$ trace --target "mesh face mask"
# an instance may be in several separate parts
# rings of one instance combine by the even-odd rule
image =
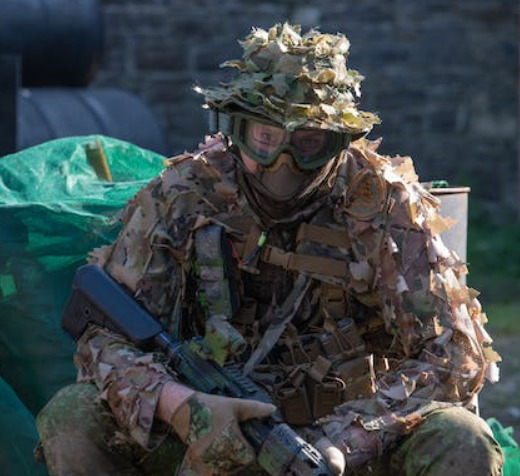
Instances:
[[[328,188],[324,185],[337,168],[338,161],[343,157],[343,151],[322,166],[308,171],[299,170],[290,154],[283,154],[269,167],[260,166],[256,172],[251,172],[244,164],[243,160],[238,159],[242,165],[237,168],[237,176],[239,184],[249,203],[260,218],[266,223],[274,222],[279,223],[290,223],[298,217],[305,215],[309,210],[316,210],[320,205],[322,198],[328,195]]]
[[[346,133],[339,133],[331,130],[311,128],[302,128],[292,131],[288,131],[273,122],[244,113],[231,114],[230,134],[233,142],[251,158],[264,167],[270,167],[282,153],[289,153],[298,167],[304,171],[310,171],[321,167],[347,147],[350,141],[350,135]]]

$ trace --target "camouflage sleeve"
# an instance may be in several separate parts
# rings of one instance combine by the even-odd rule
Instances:
[[[206,154],[220,154],[224,149],[223,140],[211,137],[196,154],[184,154],[170,160],[170,166],[138,193],[128,204],[122,215],[123,228],[113,245],[93,250],[89,261],[100,264],[117,281],[172,334],[176,335],[176,326],[185,294],[185,281],[191,270],[192,232],[197,222],[215,211],[217,204],[226,204],[235,196],[224,187],[218,188],[222,177],[221,172],[206,159]],[[155,354],[142,352],[116,335],[98,329],[87,333],[79,343],[76,359],[80,380],[94,381],[122,427],[128,429],[137,442],[146,448],[153,448],[164,435],[165,429],[153,416],[163,384],[174,378],[160,362]]]
[[[189,238],[189,231],[195,220],[195,216],[184,216],[183,200],[179,200],[180,193],[176,194],[177,189],[187,188],[182,177],[173,168],[167,170],[143,189],[128,203],[123,215],[123,228],[115,242],[111,245],[94,250],[91,254],[91,262],[95,262],[103,266],[107,272],[133,294],[136,300],[165,324],[170,320],[182,286],[183,272],[183,264],[187,262]]]
[[[170,429],[168,425],[154,418],[155,411],[162,388],[165,383],[174,379],[156,354],[141,352],[119,336],[103,329],[92,327],[78,341],[77,351],[74,357],[75,364],[78,370],[78,381],[95,383],[101,392],[100,397],[107,401],[119,425],[127,430],[133,439],[146,450],[153,450],[162,442]]]
[[[94,250],[91,254],[91,261],[99,264],[169,330],[182,295],[182,286],[188,252],[189,230],[195,217],[186,214],[186,201],[178,199],[187,188],[183,179],[174,168],[170,168],[139,192],[129,203],[124,211],[122,231],[116,241],[110,246]],[[117,335],[100,329],[92,329],[79,340],[75,362],[79,370],[79,380],[94,382],[101,391],[101,398],[107,401],[121,427],[126,428],[139,444],[148,449],[155,447],[166,434],[167,427],[154,419],[155,410],[164,383],[174,378],[168,371],[155,354],[143,352]]]
[[[366,226],[356,237],[358,248],[367,251],[368,261],[375,270],[372,283],[378,303],[373,309],[382,315],[386,330],[393,338],[389,371],[377,373],[374,397],[346,403],[337,408],[336,414],[324,419],[324,432],[346,453],[349,466],[355,467],[365,463],[393,444],[401,436],[411,431],[431,411],[447,406],[462,405],[467,406],[480,389],[486,376],[499,358],[490,346],[491,339],[484,329],[486,318],[477,299],[478,293],[465,285],[466,266],[455,253],[447,249],[439,235],[449,224],[439,216],[437,200],[416,183],[407,183],[395,173],[389,180],[389,211],[386,219],[380,221],[379,230],[370,234],[372,241],[367,240]]]

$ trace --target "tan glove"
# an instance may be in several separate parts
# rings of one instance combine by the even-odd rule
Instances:
[[[336,474],[349,474],[349,468],[357,468],[367,464],[380,450],[380,444],[376,431],[368,431],[361,426],[355,423],[349,426],[338,431],[334,422],[323,426],[322,433],[315,443],[315,447],[320,451]]]
[[[335,446],[327,437],[321,437],[315,444],[314,446],[322,455],[326,461],[332,471],[338,476],[345,475],[346,465],[345,457],[340,449]]]
[[[182,441],[189,446],[179,474],[215,475],[228,473],[236,469],[252,463],[255,459],[255,452],[243,435],[239,427],[239,423],[250,419],[267,417],[276,410],[276,406],[252,400],[230,398],[195,392],[182,403],[172,415],[171,424]]]

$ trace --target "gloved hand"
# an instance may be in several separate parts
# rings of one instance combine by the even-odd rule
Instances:
[[[263,418],[268,416],[276,410],[276,406],[252,400],[230,398],[198,392],[194,392],[174,411],[170,423],[182,441],[189,446],[179,474],[194,474],[207,476],[228,473],[236,469],[249,464],[255,460],[255,452],[243,435],[239,427],[239,422],[255,418]]]
[[[345,457],[340,449],[333,444],[329,438],[325,437],[321,437],[313,446],[320,452],[327,462],[330,468],[337,476],[341,476],[345,475],[346,466],[346,462]]]

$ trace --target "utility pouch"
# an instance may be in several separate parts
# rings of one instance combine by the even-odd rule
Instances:
[[[280,354],[283,364],[290,366],[314,362],[321,353],[319,341],[312,335],[301,335],[299,338],[299,345],[283,349]]]
[[[213,315],[206,321],[205,334],[202,343],[204,351],[216,362],[222,366],[231,357],[235,357],[239,355],[245,350],[246,342],[242,336],[227,320],[226,316],[220,315]]]
[[[307,425],[313,422],[312,414],[305,386],[301,386],[299,387],[283,388],[278,391],[277,395],[282,411],[286,423],[290,425]]]
[[[337,322],[337,328],[330,332],[324,332],[320,337],[323,350],[328,359],[335,361],[341,359],[349,358],[360,354],[365,351],[365,344],[352,318],[343,318]]]
[[[331,316],[337,317],[344,316],[347,306],[345,291],[341,287],[335,286],[331,284],[325,283],[321,283],[321,298],[323,301],[323,305],[327,311]]]
[[[343,393],[345,386],[344,382],[340,379],[331,377],[327,377],[321,382],[317,382],[309,378],[307,381],[307,389],[311,405],[313,418],[316,419],[331,414],[336,406],[342,403]]]
[[[343,400],[352,400],[367,397],[373,395],[376,389],[375,384],[375,375],[373,354],[367,355],[343,362],[336,367],[337,372],[345,384],[343,395]]]
[[[341,403],[342,399],[342,395],[345,385],[341,379],[329,375],[332,363],[322,356],[318,356],[311,367],[307,371],[306,385],[308,397],[311,403],[311,407],[313,418],[316,419],[331,413],[335,407]]]
[[[234,325],[245,326],[249,326],[253,324],[256,318],[257,308],[257,301],[251,298],[243,297],[240,308],[236,314],[231,320]]]

